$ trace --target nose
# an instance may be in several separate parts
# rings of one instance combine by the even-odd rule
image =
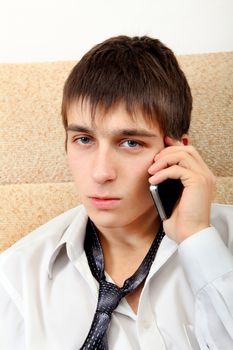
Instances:
[[[110,152],[112,151],[107,147],[99,147],[99,148],[95,153],[93,163],[92,176],[95,182],[99,184],[103,184],[103,183],[115,180],[117,175],[116,170],[116,166],[114,158],[114,152]]]

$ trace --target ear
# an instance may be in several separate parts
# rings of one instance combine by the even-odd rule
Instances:
[[[176,140],[178,139],[174,139],[168,136],[165,136],[164,141],[165,148],[167,146],[181,145],[185,145],[185,146],[189,144],[189,138],[188,134],[183,134],[181,138],[182,139]]]
[[[181,141],[183,144],[185,146],[189,144],[189,138],[188,134],[184,134],[181,139]]]

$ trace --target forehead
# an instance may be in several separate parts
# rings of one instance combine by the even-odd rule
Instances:
[[[160,135],[161,131],[156,120],[152,120],[144,116],[142,112],[138,109],[135,109],[134,113],[131,114],[127,111],[124,103],[119,103],[107,110],[98,105],[94,111],[88,101],[76,101],[71,103],[68,109],[67,114],[67,122],[68,126],[72,124],[83,125],[81,126],[97,129],[103,129],[107,131],[110,131],[124,128],[129,129],[142,129],[150,131],[155,131]]]

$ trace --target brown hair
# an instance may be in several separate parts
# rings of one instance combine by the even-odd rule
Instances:
[[[81,101],[87,100],[90,104],[93,117],[95,114],[96,107],[100,107],[106,112],[120,102],[125,103],[126,109],[130,115],[135,115],[138,109],[151,121],[156,120],[161,129],[165,135],[180,139],[183,134],[188,132],[190,122],[192,106],[192,98],[190,88],[184,74],[180,68],[178,63],[172,51],[158,40],[146,36],[140,37],[136,37],[118,36],[107,40],[95,46],[87,53],[83,57],[75,66],[72,70],[66,81],[63,92],[62,111],[63,124],[66,129],[67,125],[67,112],[71,103],[77,100],[81,99]]]

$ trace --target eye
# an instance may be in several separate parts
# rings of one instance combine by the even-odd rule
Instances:
[[[128,148],[138,149],[138,148],[142,147],[142,144],[134,140],[126,140],[122,142],[122,146]]]
[[[91,138],[87,136],[83,136],[79,137],[75,139],[74,140],[75,143],[83,145],[86,145],[91,143]]]

